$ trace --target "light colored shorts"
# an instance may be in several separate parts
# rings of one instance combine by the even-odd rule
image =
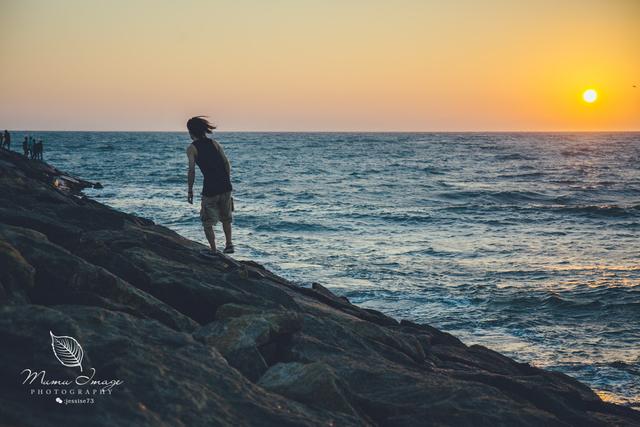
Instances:
[[[232,222],[232,213],[234,209],[233,203],[233,199],[230,192],[223,193],[213,196],[201,196],[201,204],[200,217],[204,226],[213,226],[220,222]]]

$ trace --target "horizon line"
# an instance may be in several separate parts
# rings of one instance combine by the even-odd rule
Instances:
[[[233,130],[235,129],[227,130],[214,129],[213,133],[381,133],[461,133],[532,133],[640,133],[640,129],[634,130]],[[182,130],[109,130],[83,129],[36,129],[32,130],[26,129],[8,129],[9,132],[20,132],[24,133],[35,132],[93,132],[134,133],[188,133],[186,129]]]

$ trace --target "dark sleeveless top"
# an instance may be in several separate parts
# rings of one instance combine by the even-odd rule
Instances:
[[[220,153],[209,138],[194,141],[193,143],[197,150],[196,163],[200,169],[204,178],[203,185],[202,195],[207,196],[213,196],[231,191],[232,189],[229,175],[226,170],[225,163]]]

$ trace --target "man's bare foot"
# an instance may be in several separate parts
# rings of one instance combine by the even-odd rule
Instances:
[[[235,252],[235,251],[234,247],[232,243],[228,243],[223,251],[224,254],[231,254]]]

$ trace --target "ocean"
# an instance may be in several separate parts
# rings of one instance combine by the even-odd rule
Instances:
[[[234,236],[237,258],[254,260],[303,286],[318,282],[355,303],[393,316],[430,324],[460,337],[466,344],[481,344],[536,366],[566,373],[590,385],[608,400],[640,408],[640,133],[225,133],[216,133],[231,161],[235,203]],[[45,160],[61,169],[104,185],[104,189],[86,191],[89,196],[110,206],[154,220],[194,240],[205,242],[199,221],[197,203],[186,204],[186,147],[190,141],[186,133],[72,132],[32,132],[45,143]],[[24,132],[13,133],[13,149],[18,149]],[[198,171],[196,194],[201,185]],[[219,245],[224,243],[219,226]]]

